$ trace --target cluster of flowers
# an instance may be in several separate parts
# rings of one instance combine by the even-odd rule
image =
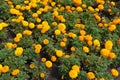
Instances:
[[[47,76],[47,71],[55,65],[56,65],[59,70],[58,73],[63,80],[82,80],[83,75],[85,80],[97,79],[98,80],[108,80],[111,78],[119,76],[119,72],[114,68],[111,69],[109,74],[104,73],[110,66],[112,64],[117,60],[120,52],[119,47],[120,49],[120,38],[119,33],[120,27],[120,17],[116,15],[116,17],[111,20],[107,17],[102,12],[106,11],[110,15],[116,14],[111,8],[116,8],[116,4],[114,1],[106,0],[88,0],[90,1],[84,0],[23,0],[19,1],[11,0],[4,0],[5,4],[6,2],[9,7],[9,11],[8,12],[10,16],[6,18],[5,22],[0,22],[0,32],[4,30],[9,28],[15,35],[12,39],[7,39],[9,40],[4,41],[4,48],[8,50],[12,50],[11,55],[7,56],[2,60],[0,60],[1,64],[0,65],[0,76],[6,74],[11,74],[12,77],[17,78],[23,76],[23,75],[19,73],[25,72],[30,78],[38,80],[39,78],[46,79],[48,75]],[[14,56],[15,59],[23,58],[24,62],[20,64],[17,65],[17,67],[12,68],[13,65],[11,65],[5,61],[5,58],[10,58]],[[97,56],[97,62],[90,64]],[[72,62],[70,59],[77,60],[76,62]],[[110,35],[116,35],[115,39]],[[101,63],[106,63],[104,65]],[[98,69],[102,69],[104,67],[101,71]],[[92,56],[92,59],[89,57]],[[96,32],[95,34],[92,32]],[[103,71],[103,73],[100,72]]]

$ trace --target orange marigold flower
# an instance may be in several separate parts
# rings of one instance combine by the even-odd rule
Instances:
[[[9,66],[6,65],[2,67],[2,72],[5,73],[9,71]]]
[[[44,39],[43,41],[43,45],[44,43],[45,45],[49,44],[49,40],[48,39]]]
[[[87,75],[88,79],[94,79],[95,77],[94,73],[92,72],[88,72]]]
[[[20,70],[18,69],[14,69],[16,70],[13,70],[11,74],[14,76],[18,75],[20,72]]]

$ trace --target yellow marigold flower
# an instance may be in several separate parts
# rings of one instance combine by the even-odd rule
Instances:
[[[106,49],[102,49],[100,52],[101,55],[105,57],[108,57],[110,52],[110,51]]]
[[[119,72],[115,69],[111,69],[111,73],[114,77],[118,77],[119,76]]]
[[[78,72],[79,74],[80,70],[80,67],[77,65],[73,65],[72,68],[72,70],[74,70]]]
[[[89,53],[89,48],[87,46],[83,46],[83,50],[85,53]]]
[[[37,13],[33,13],[32,16],[33,17],[35,18],[39,16],[38,15]]]
[[[23,20],[22,23],[23,26],[27,27],[29,24],[28,22]]]
[[[14,38],[14,42],[19,42],[20,40],[20,38],[16,37]]]
[[[104,6],[100,4],[99,6],[98,4],[98,9],[101,10],[105,9],[104,8]]]
[[[88,79],[94,79],[95,77],[94,73],[92,72],[88,72],[87,75]]]
[[[115,2],[111,1],[110,5],[111,4],[113,6],[115,6]]]
[[[60,23],[58,24],[58,28],[60,31],[64,31],[66,29],[66,25],[62,23]]]
[[[113,46],[113,42],[111,40],[107,40],[105,43],[105,45],[104,45],[106,49],[111,50]]]
[[[3,22],[1,24],[0,22],[1,26],[6,27],[8,27],[8,24]]]
[[[0,64],[0,74],[1,74],[3,66],[4,65]]]
[[[65,47],[66,45],[66,43],[64,42],[60,42],[60,46],[62,47]]]
[[[57,57],[62,57],[63,56],[63,52],[60,50],[55,50]]]
[[[14,8],[19,9],[21,8],[21,5],[15,5],[17,6]]]
[[[51,59],[52,62],[56,62],[57,59],[56,56],[52,56]]]
[[[52,62],[50,61],[46,61],[45,64],[47,68],[51,68],[52,66]]]
[[[45,45],[49,44],[49,40],[48,39],[44,39],[43,41],[43,45],[44,43]]]
[[[30,1],[26,0],[24,2],[24,4],[28,4],[29,2]]]
[[[94,12],[94,8],[92,6],[88,6],[88,9],[90,12]]]
[[[93,42],[94,46],[95,46],[99,47],[100,45],[100,41],[97,39],[96,38]]]
[[[33,23],[29,23],[29,28],[31,29],[35,28],[35,24]]]
[[[73,79],[78,77],[78,72],[74,70],[70,70],[69,73],[69,77]]]
[[[46,62],[46,58],[43,57],[41,60],[42,62]]]
[[[9,71],[9,66],[6,65],[2,67],[2,72],[5,73]]]
[[[82,35],[85,35],[86,33],[86,31],[84,30],[80,30],[80,34]]]
[[[8,49],[12,49],[13,48],[13,44],[9,42],[7,44],[6,42],[6,46]]]
[[[113,24],[109,26],[108,29],[109,31],[113,31],[116,30],[116,25]]]
[[[18,69],[16,69],[14,70],[10,73],[14,76],[18,75],[20,72],[20,70]]]
[[[112,52],[110,52],[108,56],[109,59],[113,59],[116,58],[116,54]]]
[[[16,36],[18,38],[22,38],[22,34],[21,33],[17,33]]]
[[[21,56],[23,52],[23,48],[21,47],[17,47],[14,53],[16,57],[17,56]]]
[[[36,44],[35,47],[35,49],[41,49],[43,47],[39,44]]]
[[[3,30],[3,27],[0,23],[0,31]]]
[[[77,7],[76,10],[78,12],[83,12],[83,9],[81,7]]]
[[[36,48],[35,51],[36,54],[39,54],[41,50],[38,48]]]
[[[33,63],[32,63],[28,66],[32,69],[35,68],[35,64]]]
[[[45,73],[43,72],[41,72],[40,75],[41,78],[44,78],[45,77]]]
[[[57,31],[56,29],[54,33],[56,34],[54,35],[60,35],[61,33],[61,31],[57,29]]]
[[[23,33],[23,35],[28,35],[29,37],[32,33],[32,31],[28,30],[24,30]]]
[[[57,17],[59,15],[58,11],[54,11],[53,14],[53,16]]]
[[[87,7],[86,4],[82,4],[82,8],[86,8]]]
[[[99,80],[106,80],[104,78],[100,78]]]

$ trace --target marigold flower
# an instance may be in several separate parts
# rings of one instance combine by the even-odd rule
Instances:
[[[109,26],[108,29],[109,31],[113,31],[116,30],[116,25],[113,24]]]
[[[94,73],[92,72],[88,72],[87,75],[88,79],[94,79],[95,77]]]
[[[14,38],[14,42],[19,42],[20,40],[20,38],[16,37]]]
[[[29,28],[31,29],[35,28],[35,24],[33,23],[29,23]]]
[[[89,48],[87,46],[83,46],[83,50],[85,53],[89,53]]]
[[[58,28],[60,31],[64,31],[66,29],[66,25],[62,23],[60,23],[58,24]]]
[[[42,62],[46,62],[46,58],[43,57],[41,60]]]
[[[0,74],[1,74],[3,66],[4,65],[0,64]]]
[[[105,57],[108,57],[110,52],[110,51],[106,49],[102,49],[100,52],[101,55]]]
[[[35,68],[35,64],[33,63],[32,63],[28,66],[32,69]]]
[[[47,68],[51,68],[52,66],[52,62],[50,61],[46,61],[45,64]]]
[[[22,55],[23,51],[23,48],[21,47],[17,47],[14,53],[16,55],[14,56],[18,56]]]
[[[99,6],[98,4],[98,9],[101,10],[105,9],[104,8],[104,6],[100,4]]]
[[[105,43],[105,45],[104,45],[106,49],[111,50],[113,46],[113,42],[111,40],[107,40]]]
[[[23,26],[27,27],[29,24],[28,22],[23,20],[22,23]]]
[[[54,34],[55,32],[55,35],[60,35],[61,33],[61,31],[59,30],[55,30]]]
[[[78,6],[82,4],[82,0],[73,0],[73,2],[74,2],[76,6]]]
[[[18,69],[16,69],[14,70],[10,73],[14,76],[18,75],[20,72],[20,70]]]
[[[97,39],[96,38],[93,42],[94,46],[100,47],[100,41]]]
[[[60,46],[62,47],[65,47],[66,45],[66,43],[64,42],[60,42]]]
[[[35,18],[39,16],[38,15],[37,13],[33,13],[32,16],[33,17]]]
[[[22,34],[21,33],[17,33],[16,36],[18,38],[22,38]]]
[[[41,78],[44,78],[45,77],[45,73],[43,72],[41,72],[40,75]]]
[[[115,77],[119,76],[119,72],[115,69],[111,69],[111,74]]]
[[[63,56],[63,52],[60,50],[55,50],[57,57],[62,57]]]
[[[49,44],[49,40],[48,39],[44,39],[43,41],[43,45],[44,43],[45,45]]]
[[[2,67],[2,72],[5,73],[9,71],[9,66],[6,65]]]
[[[55,62],[57,60],[56,56],[52,56],[51,59],[52,62]]]
[[[80,67],[77,65],[73,65],[72,68],[72,70],[74,70],[78,72],[79,74],[80,70]]]
[[[7,44],[6,42],[6,46],[8,49],[12,49],[13,48],[13,44],[9,42]]]
[[[71,51],[75,51],[75,47],[71,47],[70,49]]]
[[[113,59],[116,58],[116,54],[112,52],[110,52],[108,56],[109,59]]]
[[[69,73],[69,77],[73,79],[78,77],[78,72],[74,70],[70,70]]]
[[[99,80],[106,80],[104,78],[100,78]]]

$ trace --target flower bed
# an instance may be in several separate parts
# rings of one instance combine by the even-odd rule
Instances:
[[[0,80],[49,80],[49,73],[53,76],[58,80],[112,80],[120,75],[117,69],[120,65],[120,9],[120,0],[1,0],[0,3]],[[55,73],[55,77],[51,72]]]

